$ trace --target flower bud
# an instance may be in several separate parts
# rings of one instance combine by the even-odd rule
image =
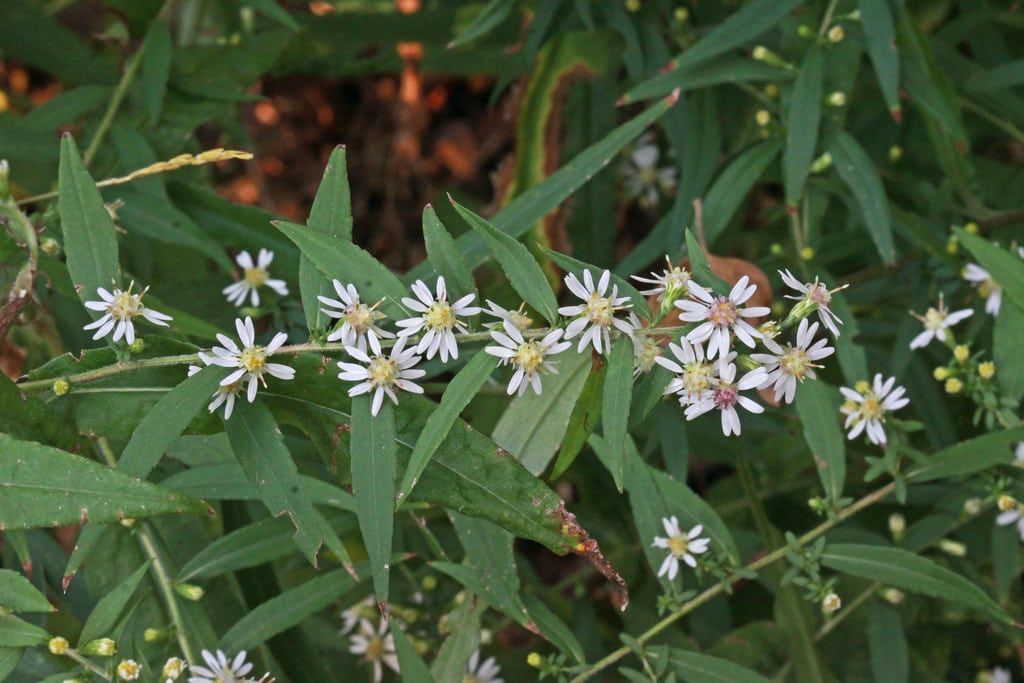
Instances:
[[[966,546],[962,543],[948,539],[942,539],[937,543],[940,549],[947,554],[956,557],[964,557],[967,552]]]
[[[768,125],[771,121],[771,115],[769,111],[765,109],[761,109],[756,112],[755,116],[755,120],[757,125],[763,127]]]
[[[493,632],[489,629],[483,628],[480,632],[480,643],[483,645],[489,645],[493,640]]]
[[[981,499],[977,497],[973,497],[967,500],[966,500],[963,507],[964,513],[970,516],[975,516],[980,513],[983,506],[983,503]]]
[[[903,149],[898,145],[892,145],[889,149],[888,153],[888,157],[890,162],[895,163],[901,159],[903,155]]]
[[[783,246],[779,243],[772,243],[770,246],[770,250],[771,254],[775,256],[781,256],[784,252]]]
[[[120,520],[121,525],[126,528],[133,528],[136,522],[136,519],[132,518],[125,518]]]
[[[50,639],[48,643],[48,648],[51,653],[58,656],[61,656],[65,654],[69,648],[69,642],[63,637],[58,636]]]
[[[859,380],[855,385],[855,390],[859,393],[863,394],[871,390],[871,384],[866,380]]]
[[[826,99],[828,105],[834,107],[844,107],[846,104],[846,96],[844,92],[840,91],[834,91],[828,95],[827,100]]]
[[[990,361],[979,363],[978,370],[978,375],[983,379],[992,379],[996,372],[996,367],[994,362]]]
[[[143,635],[145,642],[153,643],[168,640],[174,636],[175,632],[174,628],[146,628]]]
[[[894,605],[898,605],[902,603],[906,595],[900,590],[893,588],[889,588],[882,591],[882,595],[885,600]]]
[[[948,368],[940,366],[935,368],[933,372],[933,377],[938,381],[944,381],[951,376],[951,370]]]
[[[810,26],[806,24],[802,24],[798,26],[797,32],[800,37],[806,39],[813,39],[816,35],[814,29]]]
[[[979,230],[979,225],[975,222],[972,221],[965,224],[964,229],[966,233],[973,234],[977,234]]]
[[[765,46],[759,45],[755,46],[752,52],[752,56],[755,60],[762,61],[767,61],[771,53]]]
[[[59,397],[65,396],[69,393],[71,386],[68,380],[62,378],[54,381],[52,388],[54,394]]]
[[[187,600],[194,601],[198,601],[202,599],[205,593],[204,589],[197,585],[185,583],[176,583],[174,586],[175,591]]]
[[[40,241],[39,248],[45,254],[52,257],[58,256],[61,252],[62,248],[59,242],[53,238],[47,237]]]
[[[845,31],[841,25],[834,25],[828,30],[827,35],[830,42],[835,43],[841,42],[845,36]]]
[[[800,258],[806,261],[813,259],[815,255],[815,251],[811,246],[806,246],[800,249],[799,254]]]
[[[779,88],[777,84],[773,83],[769,83],[764,86],[763,91],[765,95],[769,98],[773,99],[779,96]]]
[[[146,346],[145,341],[141,338],[137,337],[129,346],[129,350],[133,353],[140,353],[145,350]]]
[[[962,392],[963,387],[963,382],[957,378],[953,377],[947,379],[944,385],[945,392],[952,395]]]
[[[165,679],[175,681],[181,676],[187,664],[181,659],[176,657],[171,657],[166,662],[162,670],[161,676]]]
[[[142,667],[135,660],[127,659],[122,661],[118,664],[116,669],[118,678],[124,681],[133,681],[138,680]]]
[[[685,7],[678,7],[674,12],[674,17],[677,22],[681,24],[686,22],[689,18],[689,10]]]
[[[116,654],[117,648],[115,641],[109,638],[101,638],[90,641],[82,649],[82,653],[88,656],[95,656],[110,657]]]
[[[527,658],[528,665],[535,668],[539,668],[542,662],[542,659],[539,653],[535,652],[530,652]]]
[[[831,166],[833,161],[831,154],[829,152],[825,152],[813,161],[810,167],[810,173],[814,174],[823,172]]]
[[[954,255],[958,253],[959,249],[958,242],[954,236],[947,241],[946,248],[946,252],[950,255]]]
[[[432,575],[425,575],[421,581],[421,584],[424,590],[430,591],[435,589],[438,584],[437,578]]]
[[[7,159],[0,159],[0,201],[7,201],[10,197],[9,165]]]
[[[836,593],[832,592],[825,596],[822,602],[822,608],[824,613],[829,614],[835,612],[841,608],[841,599]]]
[[[1017,502],[1015,498],[1009,495],[1003,493],[997,500],[997,506],[1000,512],[1006,512],[1015,509]]]
[[[969,357],[970,353],[969,347],[965,345],[961,344],[955,347],[953,351],[954,358],[960,363],[964,363]]]
[[[894,540],[898,541],[902,539],[906,528],[906,522],[904,516],[899,513],[892,513],[888,519],[888,524],[889,530]]]
[[[625,5],[627,11],[634,13],[639,11],[642,7],[642,3],[641,0],[626,0]]]

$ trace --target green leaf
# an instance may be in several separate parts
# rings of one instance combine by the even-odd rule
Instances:
[[[449,291],[453,292],[452,298],[456,299],[470,293],[477,293],[472,271],[466,263],[454,240],[439,220],[432,206],[428,205],[423,209],[422,224],[424,239],[429,261],[436,275],[445,277]]]
[[[845,448],[845,439],[838,420],[839,392],[819,379],[802,382],[796,393],[796,406],[805,438],[809,447],[825,492],[831,501],[836,501],[841,497],[846,473]]]
[[[300,31],[300,26],[292,15],[278,4],[276,0],[239,0],[242,5],[250,7],[270,19],[293,31]]]
[[[0,525],[7,529],[27,529],[82,522],[87,519],[93,522],[117,521],[126,517],[143,518],[159,514],[180,513],[204,514],[210,512],[207,504],[143,481],[138,480],[82,457],[35,443],[17,440],[5,434],[0,434]]]
[[[153,125],[160,120],[171,71],[173,48],[171,35],[167,23],[158,18],[151,22],[143,43],[138,85],[149,122]]]
[[[35,647],[45,645],[50,639],[49,633],[41,628],[11,615],[0,615],[0,641],[7,647]]]
[[[486,608],[485,602],[467,599],[450,614],[448,619],[450,635],[442,645],[430,668],[435,681],[460,681],[464,674],[469,657],[479,647],[480,615]]]
[[[531,188],[512,200],[490,220],[490,224],[512,237],[518,237],[528,231],[540,220],[614,159],[619,152],[675,104],[676,98],[669,97],[653,105],[629,121],[621,125],[597,142],[587,148],[541,183]],[[456,238],[457,248],[470,268],[475,268],[487,262],[489,251],[481,236],[473,232]],[[421,263],[405,275],[405,282],[411,282],[429,276],[429,264]]]
[[[7,678],[18,666],[25,650],[21,648],[4,647],[0,646],[0,682],[5,681]]]
[[[416,651],[396,619],[391,619],[388,624],[393,637],[395,650],[398,659],[402,680],[411,683],[434,683],[434,679],[428,666]]]
[[[708,88],[715,85],[757,82],[768,82],[779,83],[792,79],[792,71],[734,54],[726,54],[703,61],[689,64],[662,73],[634,87],[621,98],[620,103],[628,103],[665,95],[678,90],[682,93]]]
[[[734,158],[721,172],[708,190],[703,202],[703,211],[706,241],[711,244],[722,234],[756,182],[760,181],[769,164],[775,159],[781,148],[781,140],[771,139],[753,145]]]
[[[351,465],[352,483],[360,529],[370,562],[376,599],[382,610],[386,610],[394,520],[395,481],[397,472],[394,417],[391,404],[385,400],[376,416],[371,415],[371,396],[356,396],[352,402],[352,456]]]
[[[98,638],[113,637],[113,631],[139,585],[151,564],[147,561],[99,600],[86,621],[79,637],[79,647]]]
[[[251,484],[238,462],[231,462],[193,467],[168,477],[161,482],[163,486],[208,499],[217,500],[259,500],[259,489]],[[354,499],[349,493],[333,485],[315,478],[299,474],[299,481],[302,489],[307,497],[315,504],[351,512],[355,511]]]
[[[511,285],[527,304],[537,311],[552,324],[558,319],[557,302],[545,275],[539,264],[526,247],[516,239],[503,232],[481,217],[450,198],[452,205],[459,214],[484,241],[508,278]]]
[[[893,16],[891,6],[887,0],[859,0],[859,8],[868,50],[885,102],[895,120],[900,121],[899,80],[899,56],[897,48]]]
[[[19,573],[8,569],[0,569],[0,606],[12,612],[51,612],[56,610],[46,598],[26,577]]]
[[[447,386],[437,409],[430,415],[424,428],[417,439],[397,492],[396,499],[399,505],[414,487],[420,475],[458,418],[463,409],[467,406],[490,376],[497,363],[497,359],[481,351],[476,354],[456,375]]]
[[[718,295],[727,295],[732,287],[720,277],[712,272],[704,252],[691,231],[687,229],[685,233],[685,238],[692,279],[699,284],[712,290]]]
[[[578,664],[582,664],[587,660],[582,646],[571,629],[540,599],[528,594],[523,594],[521,597],[530,617],[545,638],[554,645],[564,654],[570,657]]]
[[[645,319],[650,320],[653,315],[648,305],[646,298],[642,295],[626,280],[613,272],[609,271],[611,284],[618,288],[618,295],[629,297],[633,312]],[[582,274],[584,270],[590,270],[595,280],[599,279],[605,269],[585,263],[569,256],[541,246],[542,252],[568,273],[575,274],[582,282]]]
[[[1018,442],[1024,439],[1024,427],[988,434],[964,441],[944,449],[931,456],[926,463],[910,470],[906,475],[916,483],[959,476],[986,470],[1000,464],[1010,463],[1013,459],[1012,447]]]
[[[39,398],[22,392],[6,375],[0,372],[0,431],[18,438],[37,441],[66,450],[77,450],[79,446],[79,436],[74,426],[59,418],[57,414]]]
[[[692,683],[769,683],[768,679],[749,669],[724,659],[705,654],[673,648],[670,652],[669,657],[672,669],[682,680]]]
[[[872,672],[876,683],[909,683],[910,677],[908,647],[901,621],[899,610],[887,604],[875,602],[869,605],[868,614],[869,621],[868,632],[869,649]],[[861,7],[865,4],[862,0]]]
[[[309,228],[322,234],[332,242],[351,242],[353,225],[350,192],[347,175],[346,148],[338,145],[332,152],[328,161],[307,222]],[[323,331],[331,321],[320,309],[321,305],[317,297],[321,295],[336,298],[331,279],[320,272],[307,255],[301,254],[299,268],[299,279],[303,308],[310,331]],[[338,270],[335,275],[340,279],[348,271]]]
[[[600,419],[602,406],[603,389],[607,365],[601,361],[596,369],[592,368],[588,374],[586,381],[569,417],[567,430],[560,447],[556,461],[551,473],[551,480],[557,479],[570,467],[592,434]]]
[[[273,516],[287,515],[297,531],[293,539],[312,565],[317,565],[316,556],[322,542],[318,522],[309,498],[302,489],[297,470],[272,414],[263,404],[237,401],[231,420],[224,421],[225,430],[236,458],[266,507]]]
[[[1013,619],[980,588],[963,577],[943,567],[928,559],[898,548],[856,544],[829,544],[821,558],[822,564],[836,571],[885,584],[911,592],[922,594],[974,608],[1004,623],[1013,624]]]
[[[296,625],[300,624],[312,615],[330,606],[356,587],[356,581],[343,569],[338,569],[310,579],[293,588],[288,589],[258,605],[228,629],[217,646],[227,652],[235,652],[253,648]]]
[[[805,1],[803,0],[755,0],[748,2],[690,47],[678,55],[656,76],[636,86],[624,95],[623,101],[628,103],[646,96],[668,86],[675,87],[676,80],[681,80],[676,72],[689,73],[685,68],[739,47],[768,31]]]
[[[273,225],[291,239],[302,252],[325,276],[342,278],[356,287],[362,300],[373,302],[384,298],[391,302],[390,310],[394,313],[402,310],[400,303],[402,297],[407,295],[405,288],[397,277],[371,255],[351,242],[334,239],[316,230],[284,221],[274,221]]]
[[[558,448],[566,432],[568,419],[581,392],[591,366],[589,354],[579,354],[570,349],[557,356],[559,374],[545,377],[543,393],[539,395],[529,392],[511,401],[493,431],[492,438],[535,476],[544,471]]]
[[[517,0],[492,0],[479,11],[468,26],[463,29],[447,46],[450,49],[467,44],[487,34],[506,20]]]
[[[73,284],[83,302],[98,299],[97,289],[120,285],[120,269],[118,261],[118,247],[112,219],[107,211],[100,193],[81,158],[70,134],[62,136],[58,188],[59,194],[58,205],[68,270]],[[94,319],[100,316],[100,312],[90,311]]]
[[[632,339],[623,335],[613,343],[603,389],[602,428],[610,459],[613,464],[611,472],[617,488],[622,493],[623,485],[627,430],[632,393],[632,376],[634,352]]]
[[[997,372],[996,376],[999,387],[1003,395],[1018,400],[1024,395],[1024,353],[1020,352],[1019,341],[1024,338],[1024,309],[1008,298],[1001,302],[1000,314],[995,318],[993,336],[993,358],[996,364]]]
[[[786,144],[782,159],[786,203],[790,207],[797,207],[803,195],[809,171],[816,149],[821,118],[824,62],[823,48],[814,45],[807,53],[795,82],[789,101],[786,119]]]
[[[894,262],[896,257],[892,234],[891,219],[887,200],[881,180],[870,158],[854,137],[844,131],[838,131],[828,148],[833,160],[835,168],[842,179],[850,189],[861,211],[863,222],[883,261],[890,264]]]
[[[1005,296],[1010,298],[1018,307],[1024,309],[1024,259],[976,235],[971,234],[960,228],[956,227],[954,231],[961,244],[965,246],[981,265],[1001,287]]]
[[[524,627],[535,630],[519,594],[520,586],[513,550],[514,535],[488,521],[464,516],[450,510],[449,514],[460,542],[465,551],[463,565],[452,565],[452,571],[438,567],[461,582],[473,591],[484,597],[497,609]]]

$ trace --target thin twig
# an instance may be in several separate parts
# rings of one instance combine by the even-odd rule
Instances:
[[[88,167],[98,150],[120,108],[121,104],[139,69],[141,63],[142,49],[139,49],[130,57],[123,75],[116,87],[106,110],[90,143],[83,156],[83,162]]]

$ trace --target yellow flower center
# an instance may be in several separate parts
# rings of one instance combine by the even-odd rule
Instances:
[[[713,373],[713,368],[711,364],[695,362],[689,364],[685,367],[682,377],[684,387],[690,392],[697,392],[705,390],[710,387],[710,379]]]
[[[655,359],[661,355],[661,347],[652,339],[648,337],[643,340],[642,349],[636,359],[636,367],[643,372],[647,372],[651,370],[655,363]]]
[[[586,304],[585,314],[590,321],[603,327],[607,327],[611,325],[614,311],[612,303],[609,298],[600,296],[595,292],[590,295],[590,297]]]
[[[521,311],[517,310],[515,311],[509,311],[509,320],[513,326],[522,331],[530,328],[533,322],[533,320]]]
[[[1017,502],[1012,496],[1004,494],[997,499],[997,506],[1000,511],[1003,512],[1009,511],[1016,508]]]
[[[860,409],[864,419],[881,419],[884,414],[884,409],[878,399],[872,394],[868,394],[861,404]]]
[[[379,637],[375,636],[369,640],[365,654],[365,658],[369,661],[374,661],[382,658],[385,649],[383,640]]]
[[[423,316],[427,326],[432,329],[441,330],[449,330],[455,326],[456,322],[456,317],[450,305],[445,301],[438,301],[429,307]]]
[[[986,298],[999,289],[999,285],[993,280],[990,278],[984,281],[978,286],[978,290],[982,297]]]
[[[682,557],[687,553],[688,547],[688,541],[687,537],[683,535],[672,536],[667,539],[667,546],[671,554],[678,558]]]
[[[805,374],[810,368],[815,367],[811,362],[806,352],[796,347],[788,346],[784,352],[779,358],[779,363],[784,372],[795,377],[799,380],[803,380]]]
[[[373,321],[373,310],[362,302],[349,307],[346,311],[346,321],[359,333],[364,333],[369,329]]]
[[[725,297],[717,297],[713,303],[709,306],[707,314],[707,319],[715,325],[729,327],[733,326],[739,317],[739,312],[737,306],[729,299]]]
[[[140,667],[135,661],[130,660],[120,662],[117,667],[119,676],[123,679],[130,680],[135,680],[138,676],[140,671]]]
[[[811,286],[806,295],[806,297],[809,301],[822,307],[826,307],[832,302],[832,296],[830,291],[823,285],[819,283],[816,283]]]
[[[392,359],[382,356],[377,356],[372,359],[368,368],[368,378],[371,383],[376,386],[389,386],[395,382],[398,378],[399,370],[397,363]]]
[[[263,370],[266,364],[266,355],[263,347],[259,346],[244,348],[239,357],[240,365],[250,372],[258,373]]]
[[[474,674],[469,673],[465,673],[462,679],[462,683],[480,683],[480,679]]]
[[[926,329],[935,331],[941,329],[946,317],[943,312],[935,308],[929,308],[924,316],[923,323]]]
[[[256,267],[244,269],[244,281],[252,288],[256,288],[264,284],[268,278],[268,272],[263,268]]]
[[[513,364],[522,369],[525,373],[529,375],[533,374],[536,370],[544,361],[544,355],[540,346],[536,341],[528,341],[519,345],[512,359]]]
[[[141,300],[137,295],[133,295],[130,291],[131,290],[117,293],[109,309],[111,314],[119,320],[123,321],[132,319],[138,316]]]

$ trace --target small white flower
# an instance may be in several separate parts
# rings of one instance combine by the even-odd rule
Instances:
[[[489,333],[498,346],[486,346],[484,352],[501,359],[501,364],[510,363],[515,369],[507,388],[508,396],[518,392],[518,396],[523,396],[529,384],[537,395],[542,394],[541,372],[558,374],[557,366],[548,357],[558,354],[571,347],[571,343],[561,341],[563,330],[559,329],[553,330],[539,340],[526,340],[518,328],[508,321],[503,324],[504,332],[493,330]]]
[[[657,577],[667,576],[669,581],[674,580],[678,573],[680,559],[692,568],[697,568],[697,561],[694,555],[700,555],[707,551],[710,539],[700,537],[703,530],[703,525],[697,525],[685,533],[681,531],[677,517],[662,518],[662,521],[667,537],[655,537],[652,546],[668,550],[668,554],[660,566]]]
[[[755,345],[755,339],[763,335],[744,319],[765,316],[771,311],[769,307],[742,307],[756,293],[757,285],[749,284],[749,276],[742,276],[733,287],[728,296],[715,295],[692,280],[686,283],[692,298],[677,301],[675,306],[681,310],[680,320],[701,323],[686,336],[692,342],[708,342],[707,358],[724,357],[729,353],[732,333],[743,343],[752,349]]]
[[[120,661],[116,668],[117,674],[119,679],[125,681],[133,681],[138,680],[141,673],[142,667],[134,659],[127,659]]]
[[[265,374],[284,380],[292,380],[296,370],[283,364],[268,362],[268,358],[274,354],[287,340],[287,335],[282,332],[275,335],[269,344],[265,347],[256,344],[254,326],[251,318],[247,317],[244,322],[240,319],[235,319],[235,326],[241,343],[241,347],[224,334],[217,334],[217,339],[224,346],[211,348],[212,355],[200,353],[200,357],[206,365],[215,365],[234,369],[220,383],[220,387],[229,387],[233,384],[247,382],[247,399],[251,404],[255,399],[259,384],[266,386]]]
[[[1005,526],[1013,524],[1017,526],[1019,536],[1024,542],[1024,507],[1011,496],[1003,494],[997,499],[997,507],[1000,512],[996,519],[997,524],[1001,526]]]
[[[1012,683],[1012,678],[1010,670],[1002,667],[996,666],[988,674],[986,683]]]
[[[208,411],[212,413],[216,411],[221,405],[225,405],[224,416],[225,420],[230,419],[234,406],[237,395],[241,389],[242,385],[242,381],[240,380],[231,384],[224,386],[219,386],[212,396],[212,399],[208,407]],[[189,378],[202,370],[202,366],[190,365],[188,369]]]
[[[871,443],[884,447],[886,443],[884,425],[886,413],[901,409],[909,403],[909,399],[904,397],[905,387],[894,387],[895,378],[891,377],[883,382],[882,374],[876,374],[871,385],[866,382],[859,382],[856,388],[839,387],[846,400],[840,411],[847,416],[845,427],[849,429],[848,439],[852,440],[865,431]]]
[[[925,329],[911,341],[909,347],[913,349],[921,348],[928,345],[935,337],[944,342],[946,338],[946,330],[974,313],[973,309],[963,309],[958,311],[950,312],[946,309],[942,295],[940,293],[938,308],[930,307],[923,317],[913,312],[911,314],[923,323]]]
[[[670,259],[666,256],[666,262],[667,268],[660,273],[651,272],[649,278],[633,275],[631,279],[653,286],[648,289],[642,290],[639,293],[648,296],[667,294],[667,298],[674,299],[688,296],[687,284],[691,277],[689,271],[682,267],[673,265]]]
[[[167,323],[172,317],[149,308],[145,306],[142,300],[149,288],[145,288],[138,294],[132,293],[133,281],[125,291],[114,287],[112,293],[101,287],[96,289],[100,300],[84,302],[85,307],[91,310],[105,312],[102,316],[93,322],[85,325],[83,329],[90,330],[97,329],[92,339],[97,340],[103,338],[113,330],[112,341],[117,342],[123,337],[130,346],[135,340],[134,319],[140,316],[157,326],[170,327]]]
[[[662,355],[663,349],[656,339],[645,334],[637,334],[632,339],[634,350],[634,359],[633,378],[636,379],[641,375],[647,373],[652,370],[656,363],[658,358]],[[640,328],[639,323],[637,320],[637,328]]]
[[[998,315],[1001,307],[1002,289],[991,277],[988,271],[976,264],[970,263],[965,266],[961,274],[963,278],[977,288],[979,293],[985,300],[985,311],[994,316]]]
[[[394,334],[380,328],[376,322],[387,317],[377,309],[380,303],[369,306],[362,302],[356,289],[352,284],[343,285],[339,280],[333,279],[333,285],[338,297],[338,301],[318,294],[318,300],[326,306],[320,310],[331,318],[340,319],[344,322],[327,336],[327,341],[331,342],[340,340],[345,346],[354,346],[365,352],[367,348],[367,338],[371,336],[378,338],[394,338]]]
[[[395,652],[393,636],[387,632],[387,622],[381,620],[378,628],[374,628],[373,624],[368,619],[362,619],[359,625],[359,632],[350,636],[350,642],[349,653],[363,655],[363,660],[372,665],[374,682],[379,683],[383,677],[383,665],[387,665],[392,671],[399,673],[399,664]]]
[[[247,680],[245,676],[253,669],[253,664],[246,662],[246,651],[241,651],[230,661],[223,651],[217,650],[215,654],[207,650],[203,650],[201,654],[205,662],[205,667],[194,663],[190,665],[193,675],[189,679],[189,683],[242,683]]]
[[[565,331],[565,339],[572,339],[582,333],[577,348],[581,354],[589,343],[598,354],[611,347],[610,331],[612,327],[631,337],[636,326],[628,320],[615,317],[616,313],[630,309],[629,297],[619,297],[617,286],[612,286],[608,295],[611,272],[606,270],[602,273],[596,287],[590,269],[584,269],[582,282],[573,274],[566,275],[564,281],[571,292],[585,303],[579,305],[559,307],[558,314],[566,316],[579,316],[570,322]]]
[[[1024,441],[1020,441],[1016,446],[1015,451],[1015,459],[1014,463],[1016,466],[1024,468]]]
[[[484,326],[490,329],[500,328],[505,321],[512,323],[520,332],[524,331],[532,327],[533,321],[524,311],[525,304],[521,304],[518,310],[512,310],[506,309],[489,300],[486,299],[487,309],[483,309],[483,313],[496,318],[496,321],[488,322]]]
[[[771,354],[751,354],[751,358],[763,366],[767,374],[760,390],[774,385],[775,401],[783,400],[788,404],[794,400],[798,382],[802,382],[805,377],[816,379],[814,368],[821,368],[814,363],[833,354],[835,349],[827,345],[827,337],[814,341],[819,325],[817,322],[810,324],[805,317],[799,324],[795,345],[788,343],[783,347],[768,339],[763,340],[764,345],[770,350]]]
[[[237,255],[235,260],[238,266],[243,269],[243,278],[221,290],[229,302],[239,307],[243,306],[247,296],[249,296],[251,306],[259,306],[260,300],[258,289],[264,285],[272,289],[280,296],[285,296],[289,293],[285,281],[278,279],[271,279],[268,268],[274,257],[274,253],[261,247],[255,264],[248,251],[242,251]]]
[[[709,392],[718,372],[717,366],[707,361],[701,342],[692,343],[682,336],[677,344],[671,343],[667,346],[679,362],[674,361],[666,356],[656,357],[655,362],[676,375],[665,388],[664,394],[679,394],[680,402],[684,406],[697,401]],[[735,355],[731,353],[725,362],[730,362]]]
[[[461,683],[504,683],[504,679],[500,677],[500,667],[493,656],[481,661],[479,648],[471,655],[467,664],[467,668]]]
[[[803,283],[799,280],[788,269],[778,271],[783,281],[786,285],[800,293],[800,296],[784,295],[784,298],[806,302],[805,305],[810,306],[817,311],[819,319],[826,328],[836,337],[840,336],[838,325],[843,324],[841,319],[830,309],[833,294],[846,286],[830,290],[816,278],[814,282]]]
[[[656,206],[661,195],[670,195],[676,187],[677,170],[673,167],[658,168],[660,150],[650,135],[645,135],[639,139],[622,171],[626,192],[629,197],[638,199],[641,205],[650,208]]]
[[[420,315],[396,322],[403,329],[398,333],[400,337],[407,337],[426,329],[414,351],[430,359],[439,352],[442,361],[447,362],[449,358],[458,358],[458,350],[455,330],[464,333],[469,330],[459,318],[480,314],[480,308],[468,305],[475,299],[476,294],[468,294],[453,303],[448,302],[445,280],[443,275],[436,280],[436,297],[420,279],[410,287],[417,298],[402,298],[404,305]]]
[[[396,389],[414,393],[423,393],[423,389],[411,381],[427,374],[424,370],[414,368],[422,360],[416,353],[416,349],[404,349],[406,338],[400,336],[390,351],[390,356],[384,356],[379,342],[373,337],[368,338],[373,357],[355,347],[345,347],[348,354],[366,366],[341,361],[336,364],[343,371],[338,374],[339,379],[359,383],[349,389],[349,396],[355,396],[374,391],[371,413],[375,417],[379,412],[385,394],[394,404],[398,404]]]
[[[177,657],[170,657],[165,663],[162,670],[161,677],[165,679],[165,681],[177,681],[187,666],[185,661]]]
[[[340,633],[344,635],[349,633],[358,625],[361,620],[376,616],[377,612],[376,603],[372,597],[368,597],[360,602],[342,611],[340,615],[343,623]]]
[[[687,406],[684,414],[689,421],[713,409],[720,410],[723,435],[741,435],[741,425],[736,405],[740,405],[748,411],[754,413],[763,413],[764,407],[739,392],[757,388],[763,383],[766,373],[764,368],[759,367],[746,373],[743,377],[735,381],[737,369],[734,363],[728,362],[719,366],[719,376],[712,381],[712,389]]]

